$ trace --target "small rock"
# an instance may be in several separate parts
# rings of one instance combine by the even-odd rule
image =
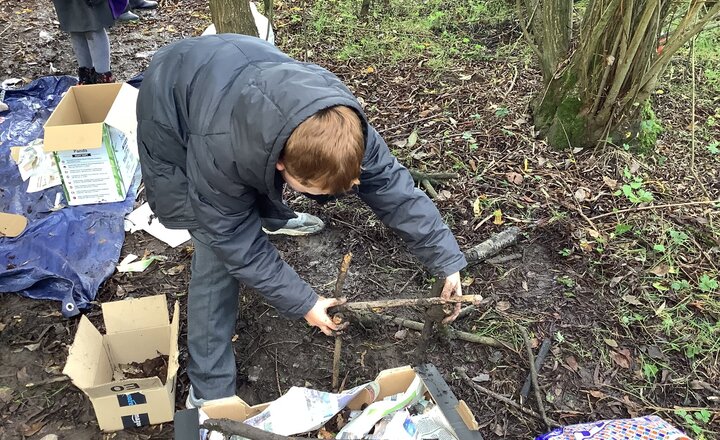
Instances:
[[[47,43],[53,40],[54,39],[50,33],[44,30],[42,31],[40,31],[39,36],[40,41],[46,43]]]
[[[54,434],[47,434],[47,435],[41,438],[40,440],[58,440],[58,436]]]
[[[405,339],[407,336],[408,332],[406,329],[402,329],[402,330],[397,331],[394,336],[396,339],[401,340]]]
[[[490,381],[490,377],[489,374],[483,373],[480,374],[476,376],[471,379],[472,381],[477,383],[488,382]]]

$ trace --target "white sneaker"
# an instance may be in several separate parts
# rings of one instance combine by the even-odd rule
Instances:
[[[319,218],[310,214],[296,212],[297,217],[289,220],[287,222],[282,228],[272,231],[263,228],[264,232],[269,235],[307,236],[320,232],[324,227],[324,222]]]
[[[228,398],[212,399],[202,399],[195,397],[194,392],[193,386],[191,384],[189,388],[188,396],[185,403],[186,409],[202,408],[203,406],[226,399]],[[229,397],[231,398],[235,396]]]

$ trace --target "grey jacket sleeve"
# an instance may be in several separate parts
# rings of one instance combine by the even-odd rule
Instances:
[[[359,195],[385,224],[401,236],[412,252],[435,276],[447,276],[460,270],[466,266],[467,262],[448,226],[443,221],[437,208],[424,192],[415,187],[414,182],[408,170],[400,164],[390,152],[386,144],[374,128],[369,127],[362,173],[360,178]]]
[[[233,182],[213,167],[213,161],[205,157],[196,157],[195,152],[198,148],[188,148],[188,164],[187,173],[189,184],[189,193],[191,204],[202,227],[211,236],[211,245],[224,261],[229,272],[240,281],[255,289],[274,307],[284,316],[294,319],[302,317],[317,303],[318,296],[308,284],[298,276],[296,272],[280,258],[279,254],[262,231],[260,216],[255,203],[257,195],[255,189]]]

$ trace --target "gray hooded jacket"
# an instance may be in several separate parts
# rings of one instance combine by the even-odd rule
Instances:
[[[321,109],[341,105],[353,108],[361,117],[365,128],[366,144],[358,193],[384,223],[400,235],[412,251],[434,275],[447,276],[465,267],[466,261],[454,237],[429,198],[416,188],[408,171],[396,161],[375,129],[369,125],[357,100],[335,75],[316,65],[295,61],[270,44],[256,38],[230,34],[221,34],[181,40],[158,51],[145,74],[137,103],[139,153],[148,202],[160,221],[168,228],[203,229],[211,238],[211,244],[224,261],[229,272],[243,283],[258,290],[280,313],[291,318],[303,317],[314,305],[318,296],[281,258],[261,229],[261,218],[286,220],[296,216],[282,201],[283,181],[275,166],[288,137],[300,123]]]

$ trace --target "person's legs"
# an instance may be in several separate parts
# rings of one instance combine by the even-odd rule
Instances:
[[[108,34],[104,28],[96,31],[85,32],[87,43],[92,59],[92,64],[97,74],[97,82],[102,83],[113,82],[110,66],[110,46]]]
[[[93,67],[92,57],[84,32],[69,32],[70,40],[79,65],[78,74],[79,79],[78,84],[90,84],[94,83],[95,77]]]
[[[236,364],[231,340],[234,333],[238,311],[239,291],[239,282],[230,275],[222,262],[208,244],[208,238],[203,231],[191,231],[192,239],[195,249],[192,259],[187,311],[187,342],[190,357],[187,370],[193,389],[193,398],[198,399],[210,400],[236,395]]]

